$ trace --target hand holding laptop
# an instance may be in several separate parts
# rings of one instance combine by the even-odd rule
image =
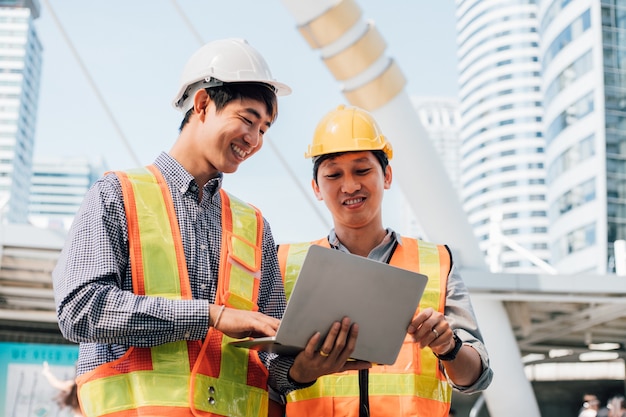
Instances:
[[[310,342],[313,334],[327,335],[332,323],[336,323],[346,316],[359,325],[359,338],[352,352],[351,358],[378,364],[393,364],[396,359],[427,282],[427,276],[362,257],[323,247],[313,245],[308,250],[275,337],[268,337],[235,341],[230,344],[242,348],[265,350],[282,355],[297,356]],[[335,343],[329,342],[308,350],[329,353],[322,348],[330,348]]]
[[[334,322],[327,336],[321,345],[321,333],[316,333],[309,341],[304,350],[297,355],[289,373],[290,378],[299,383],[306,383],[311,382],[324,375],[351,370],[357,370],[371,368],[371,363],[363,361],[353,361],[349,359],[356,346],[358,335],[358,324],[353,324],[347,316],[340,322]],[[320,350],[315,349],[320,344]]]
[[[340,322],[335,322],[331,327],[325,340],[321,341],[322,336],[318,331],[310,338],[304,350],[297,355],[293,365],[290,370],[289,376],[298,383],[306,383],[311,382],[324,375],[349,370],[363,369],[371,367],[370,362],[356,361],[348,361],[355,347],[358,334],[358,324],[352,324],[349,318],[345,318]],[[242,310],[211,304],[210,309],[211,325],[230,337],[239,338],[250,336],[274,336],[281,321],[261,313]],[[316,346],[321,346],[318,352]]]

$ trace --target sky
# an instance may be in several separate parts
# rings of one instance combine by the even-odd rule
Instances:
[[[267,133],[264,147],[234,173],[225,176],[224,189],[260,208],[270,223],[277,242],[311,240],[325,235],[332,222],[322,202],[315,201],[310,187],[311,162],[303,157],[316,125],[324,114],[347,101],[341,93],[341,87],[321,61],[318,51],[312,50],[297,31],[295,19],[280,0],[133,0],[66,0],[60,1],[40,0],[42,11],[35,24],[43,48],[43,64],[34,154],[67,158],[84,156],[95,162],[103,157],[109,169],[124,169],[151,163],[160,152],[169,150],[176,139],[182,115],[171,106],[184,64],[200,45],[192,29],[205,41],[229,37],[244,38],[265,56],[275,78],[293,88],[292,95],[279,98],[279,118]],[[356,0],[366,20],[373,20],[388,45],[386,53],[397,61],[408,81],[406,90],[409,95],[455,97],[457,93],[454,0]],[[385,225],[401,231],[401,191],[392,185],[385,198],[383,213]],[[177,12],[176,4],[183,11],[190,24]]]

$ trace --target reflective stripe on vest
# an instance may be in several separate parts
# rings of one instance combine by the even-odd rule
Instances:
[[[220,355],[220,362],[198,361],[195,366],[193,372],[196,377],[192,381],[192,391],[195,399],[194,404],[203,406],[193,409],[196,415],[253,416],[266,416],[268,408],[267,380],[268,372],[259,359],[257,352],[234,347],[228,344],[234,340],[211,327],[201,353],[200,358]],[[216,298],[216,303],[239,309],[258,311],[257,299],[260,283],[261,270],[263,220],[260,212],[237,198],[220,190],[222,202],[222,248],[228,248],[221,253],[219,277]],[[201,413],[208,410],[213,413]]]
[[[371,415],[394,416],[446,416],[450,403],[452,390],[439,368],[438,361],[429,348],[421,349],[413,343],[411,337],[407,335],[397,360],[392,366],[373,366],[369,371],[369,398]],[[322,377],[311,387],[291,392],[288,396],[287,416],[308,416],[325,415],[358,416],[358,401],[359,397],[358,376],[356,370]],[[450,270],[450,257],[445,247],[405,237],[402,237],[402,245],[398,245],[390,261],[391,265],[420,272],[429,276],[428,284],[420,303],[420,309],[431,307],[443,313],[445,306],[445,300],[447,277]],[[279,245],[279,260],[285,283],[286,294],[292,288],[302,263],[301,259],[306,252],[311,243],[291,245]],[[313,243],[329,247],[327,238]]]
[[[228,347],[222,351],[220,345],[227,343],[222,333],[211,328],[204,343],[197,341],[179,341],[148,348],[131,347],[123,357],[99,367],[77,379],[81,404],[85,416],[152,416],[156,415],[181,416],[261,416],[267,413],[267,371],[255,352]],[[139,295],[158,296],[170,299],[188,299],[192,298],[180,232],[168,186],[155,165],[140,169],[116,173],[121,182],[128,222],[129,252],[134,292]],[[221,191],[222,205],[223,229],[220,281],[225,277],[230,286],[222,285],[222,292],[216,298],[216,302],[239,308],[258,309],[256,305],[259,283],[263,219],[258,211]],[[243,267],[248,273],[240,272]]]
[[[283,245],[278,246],[278,255],[280,270],[283,281],[286,298],[288,301],[290,297],[308,249],[312,244],[316,244],[320,246],[330,247],[326,239],[323,239],[312,243],[308,242]]]

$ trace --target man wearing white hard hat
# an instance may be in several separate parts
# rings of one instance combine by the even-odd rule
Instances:
[[[280,394],[310,385],[319,376],[353,366],[345,363],[355,346],[358,329],[351,329],[349,322],[338,323],[324,342],[344,351],[343,360],[332,367],[322,366],[314,350],[321,336],[313,336],[306,350],[293,359],[229,346],[230,340],[249,336],[274,335],[286,304],[271,230],[259,210],[222,190],[223,173],[232,173],[261,148],[264,134],[277,118],[277,96],[291,93],[290,88],[274,79],[263,57],[244,40],[228,39],[208,43],[191,57],[184,69],[179,90],[172,104],[184,114],[178,138],[169,152],[160,154],[151,166],[106,174],[91,187],[76,217],[53,276],[60,330],[67,339],[81,344],[76,377],[84,416],[262,416],[268,413],[268,384]]]

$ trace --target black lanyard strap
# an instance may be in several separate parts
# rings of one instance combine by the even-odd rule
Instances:
[[[368,387],[369,373],[369,369],[359,370],[359,417],[370,417],[369,408],[369,396]]]

